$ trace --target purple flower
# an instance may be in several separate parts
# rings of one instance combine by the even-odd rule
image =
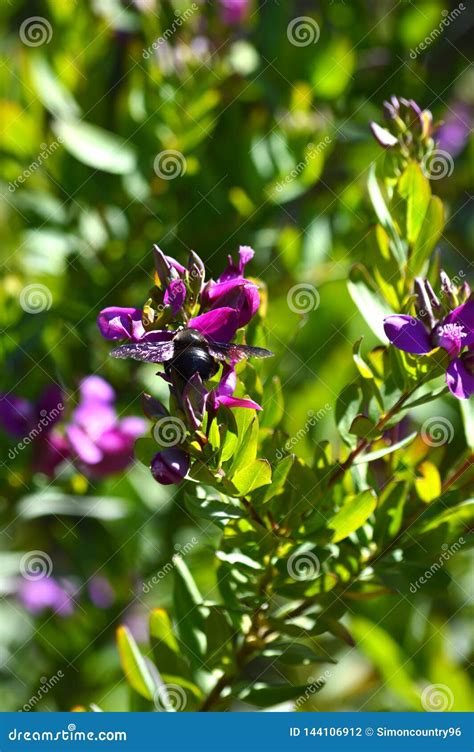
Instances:
[[[390,341],[399,349],[412,354],[426,354],[438,347],[445,349],[449,356],[450,362],[446,374],[446,382],[453,395],[460,399],[468,399],[474,392],[474,300],[471,298],[456,308],[438,322],[431,315],[429,323],[426,316],[424,321],[408,315],[393,315],[386,318],[384,322],[385,333]]]
[[[217,281],[209,281],[202,292],[202,306],[215,310],[222,307],[231,307],[237,311],[237,328],[244,326],[248,323],[258,310],[260,303],[257,285],[244,277],[245,266],[254,257],[254,250],[248,246],[241,246],[239,250],[239,265],[234,264],[232,257],[228,257],[228,265]]]
[[[64,408],[62,391],[57,385],[51,384],[43,392],[37,402],[33,403],[15,395],[0,393],[0,424],[6,432],[20,439],[19,445],[27,445],[32,444],[33,454],[33,469],[52,477],[57,466],[68,457],[67,444],[64,439],[54,428],[61,416]]]
[[[190,458],[188,454],[178,447],[169,447],[157,453],[154,457],[151,463],[151,471],[154,478],[160,483],[165,485],[178,484],[185,478],[190,466]]]
[[[108,383],[99,377],[91,376],[83,380],[80,385],[81,401],[72,416],[72,420],[65,431],[73,453],[78,459],[82,468],[91,476],[100,477],[121,471],[128,467],[133,460],[133,448],[135,440],[146,431],[146,423],[144,419],[135,416],[118,419],[114,405],[115,393]]]
[[[216,411],[222,405],[230,408],[237,407],[261,410],[261,406],[257,403],[250,399],[240,398],[233,397],[237,384],[237,376],[233,365],[229,364],[224,364],[222,374],[218,386],[209,393],[207,400],[208,406],[212,411]]]
[[[223,22],[230,25],[238,24],[242,22],[248,13],[249,7],[249,0],[219,0],[220,10],[220,15]]]
[[[74,610],[74,606],[72,598],[73,590],[70,584],[65,581],[62,585],[55,579],[51,577],[45,577],[35,580],[26,580],[21,583],[18,594],[19,599],[22,603],[31,613],[36,614],[48,609],[52,610],[63,617],[71,615]]]
[[[163,301],[165,305],[170,305],[174,316],[180,311],[184,304],[186,297],[186,287],[183,281],[179,279],[171,281],[168,287],[166,288]]]
[[[432,113],[428,110],[422,110],[416,102],[412,99],[399,98],[392,96],[389,101],[383,102],[383,113],[388,127],[383,127],[373,121],[370,122],[370,128],[375,138],[382,147],[389,149],[399,145],[401,153],[405,157],[412,155],[419,156],[418,145],[422,145],[424,150],[433,148],[432,136],[434,131]]]
[[[142,313],[141,309],[131,308],[109,307],[102,310],[99,315],[97,321],[98,327],[103,337],[110,340],[123,339],[129,339],[134,342],[143,341],[161,341],[166,338],[166,332],[158,331],[154,331],[146,332],[142,322]]]
[[[450,110],[449,115],[441,125],[437,133],[437,146],[442,150],[448,151],[454,158],[462,151],[469,137],[471,129],[472,116],[470,107],[463,103],[456,103]]]
[[[115,599],[114,591],[108,579],[97,574],[96,576],[92,577],[87,586],[90,598],[94,605],[100,608],[105,609],[111,606]]]

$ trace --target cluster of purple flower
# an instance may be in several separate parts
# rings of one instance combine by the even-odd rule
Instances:
[[[245,277],[245,267],[255,254],[249,246],[240,246],[237,264],[230,256],[226,268],[217,280],[206,281],[204,264],[197,254],[190,252],[187,268],[155,247],[154,252],[156,285],[143,309],[113,307],[105,308],[98,316],[98,326],[103,336],[110,340],[125,340],[136,343],[156,343],[171,342],[176,335],[177,330],[190,329],[217,343],[229,343],[235,336],[238,329],[248,324],[259,308],[260,298],[257,285]],[[189,430],[194,431],[202,425],[204,414],[214,416],[220,406],[249,408],[259,410],[260,406],[252,400],[233,396],[237,385],[235,361],[223,365],[218,382],[210,389],[205,384],[206,380],[197,372],[183,382],[175,379],[167,372],[160,374],[169,384],[173,406],[182,415]],[[180,482],[188,472],[190,459],[184,447],[172,446],[158,451],[151,464],[152,473],[159,482],[169,484]],[[156,400],[147,396],[145,400],[146,412],[152,418],[168,416],[167,409]]]
[[[383,127],[372,121],[370,127],[374,136],[380,145],[385,148],[397,147],[403,157],[407,158],[411,156],[422,158],[424,154],[431,151],[434,146],[433,134],[437,127],[433,123],[432,113],[428,110],[422,110],[416,102],[412,99],[399,98],[392,96],[389,101],[385,101],[383,107],[385,120],[387,127]]]
[[[115,393],[111,386],[103,379],[97,376],[88,376],[82,380],[79,386],[80,401],[68,419],[64,418],[63,391],[55,384],[48,386],[35,404],[12,394],[0,393],[0,425],[8,434],[19,439],[19,446],[23,447],[31,444],[33,454],[32,465],[34,470],[52,477],[60,464],[66,460],[73,461],[81,472],[91,478],[99,478],[124,470],[133,460],[134,441],[146,431],[146,422],[143,418],[133,416],[119,419],[115,407]]]
[[[419,355],[427,354],[436,348],[443,348],[449,355],[449,364],[446,371],[446,383],[452,394],[459,399],[468,399],[474,392],[474,303],[469,286],[465,282],[459,289],[454,285],[445,273],[441,271],[441,300],[434,292],[428,280],[417,279],[415,285],[417,296],[416,306],[419,318],[403,314],[391,315],[384,320],[384,328],[388,339],[399,349],[412,354]]]

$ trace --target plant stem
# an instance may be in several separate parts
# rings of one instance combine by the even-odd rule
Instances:
[[[474,453],[471,453],[464,461],[454,473],[443,483],[442,488],[443,493],[449,489],[465,472],[469,470],[472,465],[474,465]]]

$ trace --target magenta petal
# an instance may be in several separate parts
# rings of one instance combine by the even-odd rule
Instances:
[[[147,427],[147,423],[144,419],[137,416],[129,416],[121,420],[119,426],[121,431],[132,439],[136,439],[142,436],[145,432]]]
[[[170,305],[172,310],[173,315],[176,315],[183,306],[186,296],[186,286],[182,280],[173,280],[166,289],[164,296],[164,301],[165,305]]]
[[[114,402],[115,398],[115,392],[108,382],[98,376],[93,375],[85,378],[80,382],[79,389],[82,400],[89,401],[89,400],[110,403]]]
[[[237,378],[234,367],[228,364],[225,364],[222,373],[220,381],[215,391],[218,397],[225,396],[232,396],[236,388],[237,382]]]
[[[455,358],[449,365],[446,374],[446,380],[448,387],[453,395],[459,399],[468,399],[474,392],[474,375],[469,372],[465,366],[461,358]]]
[[[226,406],[230,408],[237,407],[248,408],[257,410],[261,410],[263,408],[252,400],[249,399],[235,398],[231,396],[224,396],[226,395],[218,397],[218,403],[221,405]]]
[[[222,307],[200,315],[190,320],[189,327],[196,329],[216,342],[228,342],[232,340],[238,327],[238,313],[235,309],[227,307]]]
[[[151,465],[152,476],[160,483],[165,485],[176,484],[180,483],[186,475],[189,469],[190,463],[189,455],[177,447],[170,447],[157,453],[153,459]]]
[[[474,344],[474,300],[470,299],[460,306],[455,309],[445,317],[443,324],[457,324],[463,327],[466,336],[461,338],[461,346],[468,346]]]
[[[425,354],[429,352],[433,349],[429,336],[422,322],[415,318],[407,315],[390,315],[384,321],[384,331],[391,343],[399,349],[412,354]]]
[[[140,309],[133,308],[109,307],[100,312],[97,321],[98,327],[103,337],[111,340],[127,338],[138,338],[144,331],[141,321],[142,313]]]
[[[102,451],[97,447],[80,427],[75,425],[71,425],[66,428],[66,434],[72,448],[81,460],[87,464],[95,464],[101,461],[103,457]]]

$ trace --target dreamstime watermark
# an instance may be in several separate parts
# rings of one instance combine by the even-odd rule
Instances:
[[[416,47],[411,49],[409,54],[414,61],[420,53],[424,51],[443,33],[445,29],[449,27],[452,22],[457,19],[466,8],[462,2],[450,12],[447,9],[443,10],[441,14],[443,17],[438,26],[433,29],[431,33],[422,40]]]
[[[447,544],[443,544],[441,548],[443,552],[439,557],[437,561],[434,562],[428,570],[415,581],[410,584],[410,592],[414,594],[434,576],[438,571],[442,569],[446,562],[456,553],[461,549],[465,542],[464,538],[462,537],[449,546]]]
[[[289,184],[299,176],[313,159],[324,151],[332,142],[332,138],[327,134],[321,141],[316,144],[309,144],[307,152],[304,159],[299,162],[286,176],[275,185],[275,190],[279,193]]]
[[[287,295],[287,304],[292,312],[300,314],[306,314],[317,309],[320,303],[320,295],[315,286],[308,283],[299,283],[290,288]]]
[[[19,31],[20,40],[26,45],[31,47],[35,47],[50,43],[53,35],[53,31],[51,23],[45,18],[41,16],[33,16],[24,20],[21,25]]]
[[[157,176],[165,180],[171,180],[184,175],[187,169],[187,162],[185,156],[178,150],[169,149],[161,151],[157,154],[154,160],[153,165],[155,173]]]
[[[185,690],[179,685],[170,683],[166,683],[159,686],[155,692],[153,697],[155,707],[158,711],[177,712],[183,711],[187,703],[187,696]]]
[[[303,47],[318,43],[320,36],[320,28],[317,22],[311,16],[300,16],[291,20],[287,27],[287,37],[291,44],[298,47]]]
[[[46,552],[38,550],[34,550],[24,554],[20,562],[20,573],[23,578],[29,581],[37,581],[50,576],[53,569],[53,564],[51,558]]]
[[[303,581],[316,579],[319,575],[320,571],[320,559],[311,551],[296,551],[288,558],[287,565],[287,570],[290,577],[295,580]]]
[[[430,712],[446,712],[450,711],[454,703],[454,698],[452,690],[447,685],[439,683],[426,686],[421,695],[421,702],[425,711]]]
[[[159,419],[153,428],[153,435],[158,444],[162,447],[167,448],[181,444],[184,440],[186,436],[186,426],[182,420],[173,416],[166,416]]]
[[[276,460],[281,460],[286,454],[290,453],[297,444],[308,434],[309,430],[313,427],[324,417],[330,412],[332,408],[328,402],[316,412],[310,409],[307,413],[308,417],[303,427],[298,430],[296,434],[289,438],[285,443],[281,449],[277,449],[275,454]]]
[[[158,584],[173,570],[176,565],[177,560],[182,558],[188,554],[194,547],[198,541],[196,537],[194,537],[182,547],[179,543],[175,545],[176,552],[168,562],[154,575],[147,582],[142,584],[142,589],[145,594],[149,593],[154,586]]]
[[[40,686],[36,694],[31,697],[28,702],[23,705],[21,710],[24,712],[29,712],[34,709],[37,704],[46,696],[51,689],[55,687],[64,676],[63,670],[58,670],[58,672],[50,678],[43,676],[40,680]]]
[[[175,12],[176,17],[171,25],[164,31],[162,35],[155,40],[149,47],[142,51],[142,55],[144,59],[149,59],[153,53],[155,51],[162,45],[169,41],[169,40],[175,33],[199,8],[198,4],[194,2],[191,6],[182,11],[178,9]]]
[[[450,443],[453,439],[454,435],[454,428],[451,422],[446,418],[442,416],[433,416],[425,420],[421,428],[421,437],[425,444],[434,448]]]
[[[48,287],[39,283],[34,283],[24,287],[20,293],[19,300],[21,308],[28,314],[37,314],[50,309],[52,304],[52,294]]]
[[[294,704],[295,711],[296,710],[303,706],[311,696],[321,690],[331,675],[331,671],[327,670],[324,673],[317,677],[309,676],[307,681],[309,682],[304,693],[297,698]]]
[[[62,137],[58,137],[56,140],[49,144],[43,143],[39,146],[41,150],[36,159],[32,162],[29,165],[17,178],[8,184],[8,189],[12,194],[17,190],[19,186],[24,184],[28,178],[46,162],[49,157],[56,151],[63,142]]]
[[[48,411],[45,409],[40,410],[40,418],[37,423],[29,432],[26,436],[17,443],[15,447],[11,447],[8,452],[8,458],[13,461],[19,454],[22,451],[40,436],[45,429],[48,429],[52,422],[55,422],[61,414],[64,409],[63,403],[59,402],[55,407]]]
[[[434,151],[424,156],[421,162],[421,169],[426,178],[433,180],[438,180],[452,175],[454,168],[454,160],[450,153],[441,149],[435,149]]]

